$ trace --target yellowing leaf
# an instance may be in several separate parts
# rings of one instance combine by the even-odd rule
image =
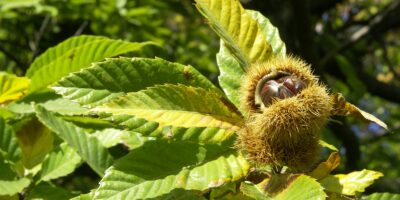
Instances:
[[[332,97],[334,103],[334,107],[333,114],[336,115],[349,116],[353,116],[363,120],[365,120],[369,122],[373,122],[377,124],[383,128],[387,130],[389,130],[387,126],[384,122],[372,115],[360,109],[354,105],[350,103],[347,102],[343,96],[344,95],[338,94],[333,94]]]
[[[332,171],[338,166],[339,166],[341,158],[338,152],[332,152],[329,157],[325,162],[321,162],[309,175],[317,179],[320,179],[325,177],[329,175],[331,171]]]
[[[23,155],[22,158],[23,163],[26,168],[32,168],[38,164],[42,162],[47,153],[52,150],[53,146],[53,140],[54,138],[50,130],[42,124],[35,118],[27,124],[23,126],[21,130],[17,132],[17,137],[19,140]]]
[[[322,200],[326,198],[326,194],[324,193],[323,188],[316,180],[308,176],[304,175],[300,175],[287,186],[283,191],[276,195],[273,199],[276,200],[286,200],[291,199],[295,200],[299,199],[316,200]]]
[[[93,109],[92,111],[111,113],[115,115],[123,115],[121,114],[131,115],[151,121],[157,122],[164,126],[193,127],[216,127],[231,130],[238,130],[243,124],[243,120],[234,106],[228,100],[216,93],[205,89],[191,87],[180,85],[168,85],[157,86],[137,92],[128,93],[128,94],[99,107]]]
[[[335,146],[328,143],[322,140],[319,140],[319,144],[323,147],[325,147],[333,151],[339,151]]]
[[[22,192],[24,188],[25,188],[29,185],[31,181],[29,178],[24,177],[17,180],[0,180],[0,195],[9,195],[7,196],[13,195],[19,192]]]
[[[359,192],[364,192],[366,187],[370,186],[377,179],[383,176],[383,174],[379,172],[363,169],[365,170],[352,172],[348,174],[338,174],[333,176],[329,176],[325,178],[320,181],[323,187],[327,190],[333,192],[340,193],[346,195],[355,195]]]
[[[251,17],[249,13],[243,8],[238,0],[196,0],[196,6],[203,16],[207,18],[211,26],[214,30],[224,41],[226,46],[239,62],[242,67],[246,67],[252,63],[266,61],[272,54],[272,49],[270,45],[266,40],[266,36],[262,32],[262,30],[257,20]]]
[[[19,99],[25,95],[27,91],[30,81],[28,78],[24,77],[18,77],[14,75],[5,73],[0,73],[0,104],[2,104]]]

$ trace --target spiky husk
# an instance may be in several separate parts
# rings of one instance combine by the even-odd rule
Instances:
[[[330,114],[332,107],[332,101],[327,92],[326,88],[318,83],[317,78],[312,74],[309,66],[299,59],[290,57],[286,58],[277,58],[273,59],[269,62],[253,66],[247,73],[245,82],[241,91],[246,95],[242,106],[249,111],[246,121],[246,125],[239,133],[239,138],[236,146],[245,154],[248,159],[257,165],[264,165],[269,164],[277,166],[287,166],[296,171],[308,171],[315,163],[318,159],[320,150],[319,141],[319,134],[321,129],[326,122]],[[287,72],[303,80],[307,87],[296,95],[290,98],[277,100],[267,107],[261,108],[257,107],[254,103],[254,92],[258,81],[265,75],[269,73],[274,66],[278,70]]]

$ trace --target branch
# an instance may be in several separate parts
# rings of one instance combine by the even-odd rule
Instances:
[[[390,59],[388,55],[388,53],[387,49],[388,45],[387,43],[381,35],[380,35],[376,37],[379,42],[378,42],[381,46],[383,50],[383,58],[387,64],[389,69],[393,74],[396,79],[399,80],[400,80],[400,76],[396,71],[394,68],[394,64],[393,63]]]
[[[383,11],[373,17],[368,21],[370,21],[367,25],[363,26],[352,34],[345,37],[350,39],[346,41],[342,42],[344,44],[339,47],[335,49],[330,52],[322,59],[320,63],[320,67],[324,68],[330,59],[331,59],[337,54],[358,42],[364,38],[369,34],[376,32],[381,32],[379,33],[385,32],[390,29],[395,25],[400,23],[400,15],[399,17],[400,9],[400,1],[396,1],[386,7]]]
[[[357,75],[359,79],[363,82],[366,87],[367,90],[372,94],[393,102],[397,103],[400,102],[400,88],[392,84],[385,83],[378,80],[374,77],[366,73],[366,72],[362,70],[362,64],[361,62],[354,59],[350,61],[352,61],[352,66],[361,66],[353,68],[357,71]],[[332,58],[328,64],[330,67],[325,70],[327,73],[343,81],[347,81],[345,77],[340,70],[336,70],[340,67],[338,67],[338,63],[334,60]]]
[[[361,70],[358,70],[359,78],[360,78],[366,86],[368,91],[373,94],[381,97],[387,100],[398,103],[400,102],[400,88],[392,84],[388,84],[380,81]]]

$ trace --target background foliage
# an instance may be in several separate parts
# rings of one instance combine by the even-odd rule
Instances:
[[[286,51],[300,56],[312,64],[314,70],[334,91],[343,93],[350,101],[386,122],[394,133],[399,132],[400,124],[400,40],[399,36],[400,14],[400,5],[399,1],[379,0],[329,0],[325,1],[311,0],[275,0],[263,1],[249,0],[242,2],[245,8],[257,10],[270,19],[279,30],[281,36],[286,45]],[[111,1],[85,0],[62,1],[42,0],[25,0],[21,1],[5,0],[0,2],[0,67],[2,71],[19,75],[25,75],[33,60],[47,49],[74,35],[91,34],[133,42],[153,41],[160,46],[144,46],[143,50],[127,53],[126,56],[159,57],[171,61],[193,66],[216,84],[218,72],[215,57],[219,47],[219,40],[198,12],[191,1],[170,0],[166,1],[152,0]],[[336,173],[344,173],[365,168],[382,172],[386,175],[377,181],[373,186],[367,189],[367,193],[380,192],[389,192],[400,193],[400,160],[399,134],[389,134],[374,124],[363,124],[356,120],[336,118],[323,133],[325,140],[340,147],[344,160]],[[58,159],[51,159],[61,163],[67,159],[74,166],[80,166],[74,173],[62,178],[63,174],[69,174],[73,169],[52,170],[52,166],[60,166],[44,159],[47,153],[53,147],[44,145],[40,141],[57,140],[37,121],[26,120],[14,122],[13,126],[14,132],[4,122],[0,122],[0,127],[11,135],[16,134],[20,140],[29,143],[28,148],[14,151],[16,155],[5,155],[12,160],[17,160],[23,155],[28,156],[23,166],[33,167],[39,162],[44,162],[40,179],[53,181],[58,188],[85,193],[96,187],[99,180],[98,174],[110,165],[111,159],[107,152],[101,155],[101,160],[92,160],[90,155],[85,156],[87,151],[72,138],[70,143],[79,149],[81,157],[90,165],[99,166],[99,170],[93,170],[86,165],[80,165],[82,159],[64,143],[48,156]],[[59,137],[64,138],[59,128],[70,129],[75,123],[84,129],[74,129],[74,133],[78,134],[82,131],[96,130],[95,127],[114,128],[104,121],[83,121],[75,117],[65,118],[51,115],[41,107],[35,107],[37,113],[51,121],[42,122],[49,126]],[[43,182],[29,195],[38,196],[53,186]],[[79,113],[82,108],[71,105],[68,110],[60,111],[68,114]],[[137,129],[138,121],[128,123],[122,116],[119,122]],[[34,135],[19,131],[27,127],[34,127],[38,132]],[[95,132],[84,140],[101,140],[102,134]],[[71,87],[67,82],[57,82],[60,90]],[[52,110],[59,102],[46,102],[46,108]],[[13,111],[30,113],[22,104]],[[19,179],[19,185],[29,185],[28,179]],[[121,152],[116,150],[110,152],[116,159]],[[132,141],[132,148],[144,139],[139,137],[137,141]],[[95,142],[99,152],[104,152],[103,146]],[[59,194],[75,195],[61,189]],[[119,168],[129,167],[121,160]],[[158,133],[147,129],[149,135],[154,136]],[[119,176],[119,169],[115,168],[112,172]],[[13,141],[7,148],[16,148]],[[172,149],[182,148],[170,143]],[[19,84],[24,84],[24,80],[18,80]],[[5,110],[1,116],[8,116]],[[216,142],[218,138],[207,140]],[[8,166],[0,166],[2,170]],[[119,133],[122,137],[125,133]]]

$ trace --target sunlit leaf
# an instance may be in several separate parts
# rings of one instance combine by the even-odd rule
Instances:
[[[55,114],[48,111],[44,108],[39,105],[35,106],[35,110],[40,121],[42,122],[53,131],[60,137],[67,142],[67,144],[74,148],[84,161],[86,161],[91,168],[96,171],[99,175],[103,175],[105,170],[112,164],[113,158],[108,151],[95,137],[90,135],[83,129],[77,126],[70,122],[66,121]]]
[[[51,152],[48,157],[44,160],[42,167],[41,174],[41,180],[47,181],[53,179],[59,178],[60,177],[65,176],[73,172],[78,165],[80,164],[81,160],[78,154],[69,146],[64,143],[60,145],[59,149],[56,151]]]
[[[267,43],[271,46],[273,54],[276,56],[280,56],[285,57],[286,55],[286,46],[285,44],[280,37],[278,28],[273,25],[268,18],[267,18],[260,13],[261,12],[250,10],[246,10],[247,13],[255,20],[256,20],[261,28],[261,32],[265,35]]]
[[[44,88],[58,80],[62,77],[70,73],[89,66],[93,62],[99,61],[105,58],[114,56],[131,51],[135,51],[141,49],[144,45],[153,44],[148,42],[142,43],[127,42],[120,40],[116,40],[105,38],[99,39],[99,37],[87,36],[76,36],[79,37],[87,37],[82,39],[74,39],[74,38],[67,40],[41,55],[39,58],[38,64],[34,65],[33,69],[29,71],[27,75],[32,81],[29,90],[30,93],[38,91]],[[40,57],[47,57],[42,59],[41,60]],[[58,47],[61,50],[57,50]]]
[[[242,83],[242,81],[245,71],[229,50],[225,46],[224,42],[221,41],[220,50],[217,55],[217,63],[219,67],[220,73],[219,77],[219,82],[224,91],[229,99],[236,105],[236,107],[240,108],[240,93],[239,89]],[[258,22],[261,28],[261,32],[265,35],[266,41],[271,45],[274,56],[286,56],[286,48],[284,43],[281,39],[279,35],[278,29],[271,24],[268,19],[258,12],[254,11],[246,10],[246,11],[252,18]]]
[[[196,88],[179,85],[161,85],[137,92],[130,93],[111,102],[93,109],[94,112],[104,112],[111,113],[115,115],[127,114],[142,118],[150,121],[154,121],[163,125],[167,125],[185,127],[218,127],[223,129],[238,130],[243,123],[242,119],[231,104],[221,96],[216,93],[200,88]]]
[[[7,106],[7,109],[15,113],[23,114],[34,113],[33,102],[40,105],[53,112],[56,112],[65,115],[77,115],[87,113],[88,109],[81,106],[77,103],[66,99],[60,98],[61,97],[53,92],[49,91],[50,92],[46,92],[38,94],[31,94],[27,96],[19,101],[11,103]]]
[[[261,188],[254,184],[250,182],[242,182],[240,186],[240,190],[247,196],[254,198],[252,199],[263,200],[272,200],[272,198],[267,195]]]
[[[368,113],[360,109],[356,106],[346,101],[342,94],[334,94],[332,96],[334,103],[334,109],[333,114],[337,115],[348,116],[353,116],[358,118],[369,122],[373,122],[377,124],[383,128],[387,130],[389,130],[386,124],[382,121],[371,114]]]
[[[0,152],[3,158],[16,162],[21,159],[22,153],[18,143],[18,140],[14,131],[12,127],[6,123],[4,119],[0,117]]]
[[[114,59],[108,59],[104,62],[95,63],[90,67],[78,72],[70,74],[59,81],[53,88],[57,93],[68,99],[79,102],[80,104],[92,106],[101,104],[106,102],[113,98],[120,96],[128,92],[135,92],[146,88],[147,87],[166,83],[190,85],[209,89],[217,92],[221,92],[209,80],[192,67],[166,61],[158,58],[154,59],[142,58],[116,58]]]
[[[284,190],[279,192],[273,199],[278,200],[297,199],[318,200],[322,200],[326,198],[326,194],[323,192],[324,188],[314,179],[308,176],[304,175],[300,175],[287,186]]]
[[[222,129],[215,127],[191,127],[187,128],[183,127],[165,126],[161,126],[157,123],[138,118],[128,115],[114,115],[106,119],[123,127],[132,131],[140,133],[145,136],[148,136],[166,139],[177,140],[181,140],[197,142],[202,143],[221,143],[234,137],[235,137],[235,131]]]
[[[340,155],[338,152],[332,152],[329,157],[326,161],[320,163],[309,175],[314,178],[319,179],[323,178],[329,175],[335,168],[339,166],[341,160]]]
[[[361,199],[370,200],[396,200],[400,199],[400,194],[383,193],[373,193],[373,194],[366,196],[365,196]]]
[[[30,184],[30,179],[26,178],[21,178],[21,179],[9,181],[0,180],[0,195],[10,195],[10,196],[22,191],[22,190]]]
[[[333,151],[339,151],[335,146],[328,143],[322,140],[319,140],[319,144],[323,147],[325,147]]]
[[[125,145],[130,149],[132,149],[137,148],[141,146],[147,141],[155,140],[156,138],[151,137],[147,137],[143,136],[139,133],[130,131],[128,134],[125,134],[121,136],[121,140],[122,140],[124,145]]]
[[[100,188],[96,191],[95,199],[138,199],[153,198],[162,196],[179,189],[203,191],[213,187],[217,187],[222,185],[239,179],[245,176],[249,170],[249,166],[243,157],[231,155],[232,150],[224,151],[215,145],[211,146],[205,146],[193,143],[182,143],[176,142],[168,143],[157,141],[152,141],[134,150],[126,156],[116,161],[114,165],[108,170],[100,183]]]
[[[371,185],[377,179],[383,176],[383,174],[379,172],[363,169],[365,170],[352,172],[348,174],[342,174],[332,175],[325,178],[320,181],[324,188],[329,191],[343,194],[348,195],[355,195],[359,192],[364,192],[365,188]]]
[[[91,134],[98,139],[98,140],[103,146],[108,148],[116,145],[123,142],[123,138],[127,138],[131,135],[129,131],[122,130],[111,128],[106,128],[108,129],[98,130]]]
[[[240,93],[239,91],[245,71],[241,68],[240,64],[230,53],[224,46],[223,42],[221,42],[220,50],[217,54],[217,63],[219,67],[220,73],[218,77],[219,82],[222,88],[229,99],[236,107],[240,108]]]
[[[250,14],[245,11],[238,0],[196,0],[196,6],[203,16],[207,18],[211,26],[214,30],[224,41],[225,45],[238,61],[243,68],[248,67],[250,63],[261,62],[267,60],[272,54],[272,49],[266,40],[266,36],[263,32],[257,20],[252,18]]]
[[[0,104],[2,104],[19,99],[24,96],[27,92],[28,87],[30,83],[30,79],[23,77],[18,77],[14,75],[5,73],[4,72],[0,72]]]
[[[81,35],[78,37],[72,37],[58,44],[57,46],[49,48],[42,54],[33,61],[26,73],[27,78],[28,77],[32,77],[35,72],[36,71],[45,66],[53,62],[55,58],[61,57],[63,56],[72,50],[72,49],[81,47],[89,43],[91,43],[97,41],[109,39],[107,37],[90,35]]]
[[[90,192],[86,194],[82,194],[73,198],[70,199],[72,200],[90,200],[94,199],[94,194],[95,190],[91,190]]]

